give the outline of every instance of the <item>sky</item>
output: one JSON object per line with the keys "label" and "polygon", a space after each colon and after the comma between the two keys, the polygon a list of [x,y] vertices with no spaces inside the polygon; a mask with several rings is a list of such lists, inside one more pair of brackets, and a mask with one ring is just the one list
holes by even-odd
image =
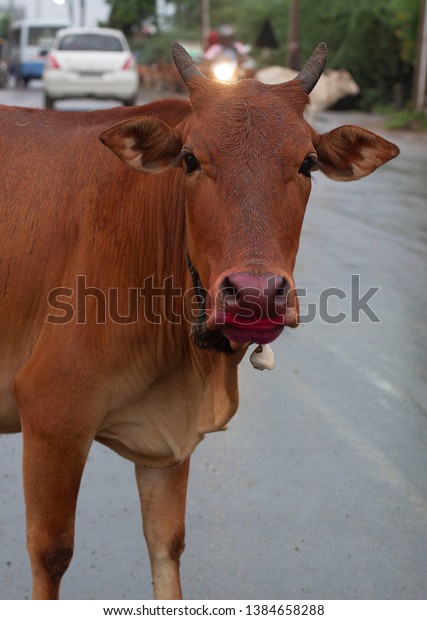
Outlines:
{"label": "sky", "polygon": [[[61,6],[55,3],[55,0],[13,0],[13,4],[17,7],[26,7],[26,18],[40,17],[49,18],[68,18],[68,9],[66,3]],[[86,0],[86,25],[90,26],[97,25],[99,20],[105,20],[109,14],[109,9],[104,0]],[[70,0],[74,2],[74,11],[79,26],[79,10],[80,0]],[[7,4],[4,0],[0,4]],[[64,0],[56,0],[60,2]]]}

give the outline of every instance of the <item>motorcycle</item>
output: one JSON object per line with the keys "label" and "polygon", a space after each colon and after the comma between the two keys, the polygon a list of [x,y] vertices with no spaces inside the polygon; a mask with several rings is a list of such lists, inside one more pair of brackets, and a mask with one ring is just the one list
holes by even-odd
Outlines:
{"label": "motorcycle", "polygon": [[225,56],[221,56],[211,62],[210,70],[213,78],[221,82],[232,83],[236,83],[242,76],[237,58],[233,58]]}
{"label": "motorcycle", "polygon": [[208,72],[212,78],[218,81],[228,83],[234,83],[242,79],[253,76],[255,72],[255,63],[250,56],[240,56],[233,50],[224,50],[222,53],[210,61]]}

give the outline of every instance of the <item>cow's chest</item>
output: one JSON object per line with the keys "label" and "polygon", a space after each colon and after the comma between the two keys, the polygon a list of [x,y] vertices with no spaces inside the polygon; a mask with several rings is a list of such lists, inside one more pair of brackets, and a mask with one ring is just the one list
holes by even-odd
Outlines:
{"label": "cow's chest", "polygon": [[156,467],[167,467],[180,463],[190,455],[206,433],[223,430],[237,408],[237,370],[230,381],[230,374],[224,381],[223,373],[224,369],[220,368],[207,377],[203,375],[177,370],[160,378],[151,385],[137,401],[108,412],[105,416],[96,438],[126,458],[136,463]]}

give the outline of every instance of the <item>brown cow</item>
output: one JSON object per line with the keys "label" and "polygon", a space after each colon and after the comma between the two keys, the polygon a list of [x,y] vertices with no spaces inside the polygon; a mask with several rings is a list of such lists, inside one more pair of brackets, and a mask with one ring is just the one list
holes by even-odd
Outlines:
{"label": "brown cow", "polygon": [[156,598],[180,598],[179,560],[184,544],[184,512],[190,455],[205,433],[223,429],[238,407],[237,368],[250,342],[265,344],[275,339],[285,327],[298,325],[298,305],[292,276],[312,171],[318,168],[331,179],[349,181],[365,176],[399,153],[396,146],[364,129],[347,125],[320,136],[304,121],[303,110],[326,61],[326,48],[322,43],[295,81],[271,87],[249,79],[230,86],[209,81],[197,68],[177,43],[173,50],[174,61],[190,92],[190,102],[169,100],[131,109],[120,108],[86,114],[2,107],[1,112],[1,334],[1,429],[6,432],[23,431],[27,541],[32,567],[35,598],[55,598],[72,556],[76,500],[83,468],[94,438],[135,463]]}

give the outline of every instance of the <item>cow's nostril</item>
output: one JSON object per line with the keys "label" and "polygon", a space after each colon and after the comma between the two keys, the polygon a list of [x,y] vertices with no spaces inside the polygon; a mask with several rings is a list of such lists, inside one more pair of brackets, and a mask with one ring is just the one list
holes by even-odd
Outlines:
{"label": "cow's nostril", "polygon": [[[271,289],[271,294],[276,297],[280,297],[285,296],[288,285],[287,281],[283,277],[279,276],[272,276],[269,282],[269,292]],[[271,285],[270,284],[272,280]]]}
{"label": "cow's nostril", "polygon": [[222,293],[223,292],[227,294],[235,292],[235,287],[231,284],[230,279],[229,277],[226,277],[223,282],[221,286]]}
{"label": "cow's nostril", "polygon": [[238,300],[239,296],[238,291],[235,286],[231,283],[229,278],[227,276],[222,283],[221,290],[222,298],[225,306],[229,311],[234,312],[237,310],[238,304]]}
{"label": "cow's nostril", "polygon": [[221,288],[221,290],[223,297],[236,297],[238,292],[235,286],[231,283],[229,278],[227,277],[226,277],[223,282]]}
{"label": "cow's nostril", "polygon": [[276,290],[276,297],[286,297],[287,294],[290,288],[290,286],[288,282],[285,278],[281,277],[280,282],[276,280],[275,284]]}

